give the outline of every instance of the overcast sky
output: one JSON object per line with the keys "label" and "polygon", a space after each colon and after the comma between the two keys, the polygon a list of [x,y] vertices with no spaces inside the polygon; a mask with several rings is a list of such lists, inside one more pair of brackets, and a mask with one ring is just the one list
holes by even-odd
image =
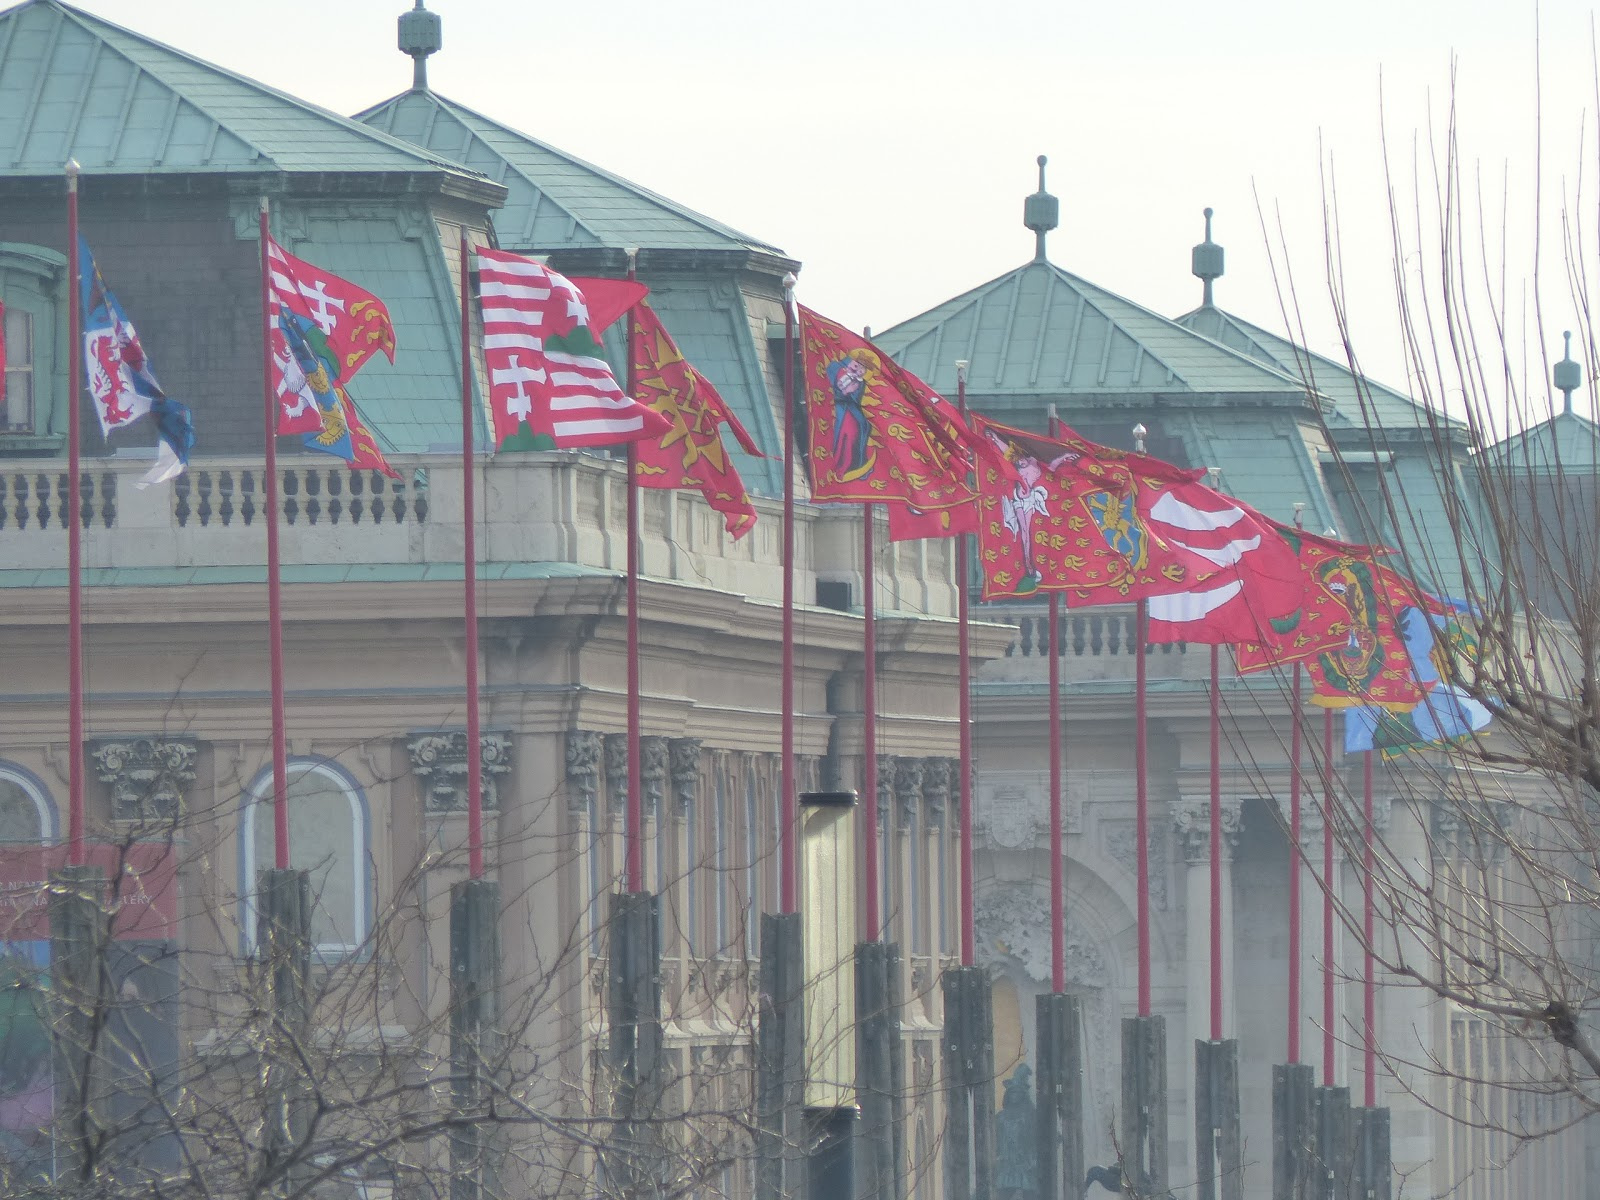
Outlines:
{"label": "overcast sky", "polygon": [[[429,62],[433,90],[783,248],[802,262],[801,300],[848,325],[884,329],[1027,261],[1034,243],[1021,224],[1022,198],[1036,187],[1035,156],[1044,153],[1063,222],[1048,243],[1055,264],[1170,317],[1200,302],[1188,259],[1210,205],[1228,269],[1216,292],[1220,306],[1276,330],[1285,327],[1258,204],[1282,231],[1310,345],[1338,356],[1323,267],[1325,175],[1333,170],[1357,349],[1372,375],[1405,387],[1380,139],[1386,128],[1401,210],[1412,224],[1412,150],[1448,113],[1452,56],[1464,163],[1494,193],[1489,227],[1498,265],[1502,226],[1509,237],[1506,290],[1518,308],[1537,227],[1544,233],[1544,343],[1559,358],[1560,330],[1575,323],[1559,256],[1561,195],[1586,188],[1588,256],[1595,254],[1596,94],[1590,4],[1571,0],[1347,0],[1336,6],[1245,0],[1066,3],[1061,0],[825,0],[777,5],[748,0],[610,0],[606,4],[514,0],[428,0],[443,19],[444,49]],[[85,0],[85,9],[346,115],[409,87],[411,63],[395,49],[395,19],[409,0],[280,0],[236,7],[210,0]],[[1542,161],[1544,222],[1533,220],[1535,164]]]}

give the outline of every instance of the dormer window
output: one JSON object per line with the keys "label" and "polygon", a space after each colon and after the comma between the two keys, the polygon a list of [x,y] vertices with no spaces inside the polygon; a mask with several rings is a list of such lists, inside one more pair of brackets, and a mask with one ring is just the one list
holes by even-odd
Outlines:
{"label": "dormer window", "polygon": [[49,247],[0,241],[0,334],[3,338],[3,389],[0,393],[0,456],[17,453],[55,453],[63,447],[59,427],[64,423],[67,358],[65,351],[66,325],[66,257]]}
{"label": "dormer window", "polygon": [[0,334],[3,338],[4,379],[0,383],[0,434],[34,433],[35,389],[34,314],[13,304],[0,310]]}

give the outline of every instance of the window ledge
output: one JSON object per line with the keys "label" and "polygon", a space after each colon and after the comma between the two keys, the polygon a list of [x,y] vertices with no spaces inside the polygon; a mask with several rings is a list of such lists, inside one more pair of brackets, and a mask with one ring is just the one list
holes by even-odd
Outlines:
{"label": "window ledge", "polygon": [[14,454],[35,455],[60,454],[65,451],[65,436],[58,434],[10,434],[0,433],[0,459]]}

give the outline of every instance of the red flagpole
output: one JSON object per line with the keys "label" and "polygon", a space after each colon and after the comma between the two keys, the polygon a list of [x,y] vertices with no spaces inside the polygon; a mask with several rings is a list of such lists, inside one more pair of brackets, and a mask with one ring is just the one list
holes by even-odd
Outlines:
{"label": "red flagpole", "polygon": [[1323,747],[1324,769],[1322,810],[1324,827],[1323,842],[1323,1053],[1324,1086],[1335,1087],[1337,1013],[1334,953],[1335,947],[1335,917],[1334,898],[1337,881],[1335,874],[1335,834],[1333,804],[1334,789],[1333,772],[1334,725],[1332,711],[1326,708],[1323,713]]}
{"label": "red flagpole", "polygon": [[291,865],[287,800],[287,759],[279,537],[279,507],[276,445],[279,406],[272,382],[272,366],[269,241],[269,201],[263,196],[260,202],[259,229],[262,297],[261,312],[265,431],[264,495],[266,512],[267,572],[272,740],[275,868],[286,869]]}
{"label": "red flagpole", "polygon": [[[627,536],[627,729],[628,779],[625,840],[626,846],[626,889],[633,894],[643,890],[643,827],[641,729],[641,690],[639,644],[639,489],[637,443],[631,440],[627,445],[626,523]],[[636,391],[635,345],[638,325],[635,312],[631,307],[628,314],[627,345],[628,349],[627,388],[630,398]],[[636,250],[628,251],[628,280],[636,279]]]}
{"label": "red flagpole", "polygon": [[1052,967],[1052,991],[1057,994],[1065,993],[1065,954],[1066,950],[1064,894],[1065,882],[1062,789],[1063,785],[1060,638],[1060,593],[1052,591],[1049,597],[1049,635],[1047,643],[1049,658],[1049,730],[1051,895]]}
{"label": "red flagpole", "polygon": [[84,706],[83,683],[81,552],[82,523],[80,481],[80,367],[78,357],[82,343],[80,324],[81,289],[79,256],[78,165],[74,159],[67,164],[68,272],[69,277],[68,342],[69,407],[68,412],[68,495],[67,500],[69,624],[68,630],[69,710],[69,817],[68,864],[79,867],[85,860],[84,833]]}
{"label": "red flagpole", "polygon": [[1374,932],[1374,808],[1372,750],[1363,752],[1363,811],[1364,819],[1363,840],[1363,928],[1365,944],[1363,986],[1364,1060],[1364,1103],[1367,1108],[1376,1107],[1377,1093],[1376,1066],[1375,979],[1373,944]]}
{"label": "red flagpole", "polygon": [[797,913],[796,847],[797,805],[794,772],[794,613],[795,487],[794,370],[795,345],[794,274],[784,276],[784,361],[782,365],[784,420],[782,655],[781,692],[780,825],[777,841],[780,878],[780,900],[782,913]]}
{"label": "red flagpole", "polygon": [[474,432],[472,389],[470,276],[471,257],[468,230],[462,227],[460,245],[462,473],[464,541],[464,596],[466,699],[468,862],[470,879],[484,876],[484,857],[481,794],[481,744],[478,661],[479,646],[475,528]]}
{"label": "red flagpole", "polygon": [[[1049,798],[1052,958],[1052,990],[1056,995],[1065,993],[1065,963],[1066,939],[1063,798],[1063,755],[1061,693],[1060,594],[1052,591],[1049,597],[1047,650],[1049,655],[1049,704],[1048,708],[1050,793]],[[1051,405],[1048,421],[1048,432],[1052,437],[1059,436],[1059,421]]]}
{"label": "red flagpole", "polygon": [[1213,644],[1210,648],[1210,721],[1209,734],[1210,768],[1209,843],[1210,849],[1209,904],[1210,941],[1210,1036],[1212,1041],[1221,1041],[1223,1036],[1223,985],[1221,859],[1222,829],[1220,775],[1220,646]]}
{"label": "red flagpole", "polygon": [[[961,960],[963,966],[975,966],[975,947],[972,796],[973,766],[970,659],[968,534],[959,534],[955,540],[955,567],[957,583],[959,721],[959,821]],[[967,409],[966,392],[967,360],[956,362],[959,412],[965,417]]]}
{"label": "red flagpole", "polygon": [[[1146,652],[1148,604],[1141,599],[1136,606],[1134,649],[1136,660],[1135,699],[1136,734],[1135,757],[1136,805],[1138,1003],[1138,1016],[1151,1016],[1151,942],[1148,841],[1147,674]],[[1146,430],[1141,423],[1133,428],[1136,452],[1143,453]]]}
{"label": "red flagpole", "polygon": [[864,874],[866,941],[878,942],[881,931],[879,853],[878,771],[876,749],[875,526],[873,505],[869,503],[862,506],[864,521],[864,542],[863,601],[864,623],[863,712],[863,805],[865,870]]}
{"label": "red flagpole", "polygon": [[1287,1058],[1292,1064],[1300,1060],[1301,984],[1301,839],[1302,817],[1301,786],[1302,737],[1301,715],[1302,665],[1298,660],[1293,667],[1290,796],[1289,914],[1288,1019]]}

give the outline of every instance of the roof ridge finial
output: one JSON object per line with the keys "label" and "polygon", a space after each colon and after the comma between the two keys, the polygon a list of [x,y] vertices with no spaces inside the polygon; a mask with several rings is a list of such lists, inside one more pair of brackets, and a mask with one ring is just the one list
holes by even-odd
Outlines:
{"label": "roof ridge finial", "polygon": [[1224,248],[1212,241],[1212,225],[1213,209],[1208,207],[1203,210],[1205,221],[1205,241],[1192,249],[1192,274],[1203,281],[1203,295],[1202,306],[1208,308],[1213,307],[1213,282],[1224,274]]}
{"label": "roof ridge finial", "polygon": [[1571,358],[1570,347],[1572,335],[1571,331],[1563,331],[1565,347],[1563,360],[1554,365],[1552,374],[1554,386],[1564,394],[1564,413],[1570,415],[1573,411],[1572,393],[1582,384],[1582,370],[1580,364]]}
{"label": "roof ridge finial", "polygon": [[1036,160],[1039,170],[1039,191],[1025,198],[1024,213],[1024,226],[1035,232],[1036,240],[1035,262],[1047,262],[1046,235],[1059,225],[1059,200],[1046,191],[1045,176],[1047,157],[1041,154]]}
{"label": "roof ridge finial", "polygon": [[423,0],[416,0],[414,8],[402,14],[398,20],[398,49],[413,58],[414,72],[412,91],[427,91],[426,58],[442,47],[442,23],[439,15],[425,9]]}

